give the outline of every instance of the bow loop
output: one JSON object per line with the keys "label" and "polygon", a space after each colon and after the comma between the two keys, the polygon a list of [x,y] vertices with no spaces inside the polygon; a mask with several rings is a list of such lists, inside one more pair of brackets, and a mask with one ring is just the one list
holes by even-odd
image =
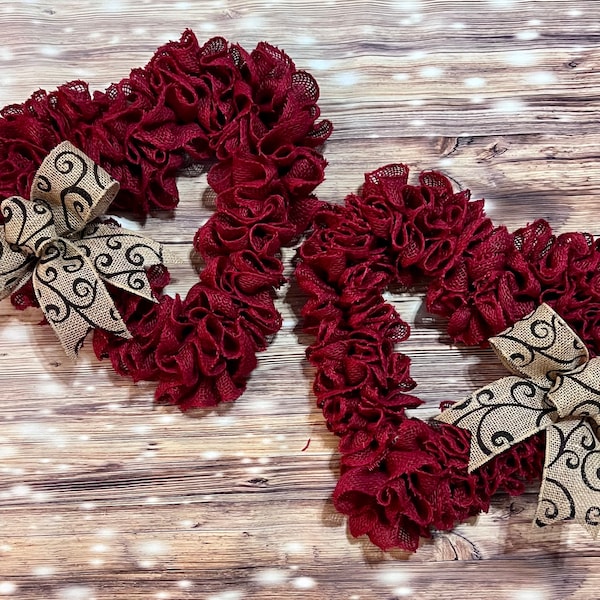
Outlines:
{"label": "bow loop", "polygon": [[89,158],[68,142],[62,142],[45,158],[34,179],[30,202],[16,196],[3,201],[1,207],[4,218],[4,227],[0,234],[0,299],[4,298],[32,278],[35,294],[48,322],[54,329],[68,355],[75,357],[90,329],[100,328],[126,338],[131,336],[103,281],[154,302],[146,271],[151,266],[163,263],[163,248],[160,244],[113,224],[96,221],[97,217],[104,213],[119,189],[119,184]]}
{"label": "bow loop", "polygon": [[543,304],[533,312],[497,336],[490,338],[489,343],[507,369],[515,374],[534,379],[545,379],[550,383],[554,381],[558,373],[567,372],[588,360],[588,351],[580,339],[548,305]]}
{"label": "bow loop", "polygon": [[548,393],[548,398],[556,407],[558,414],[561,418],[572,417],[594,417],[600,415],[600,359],[595,358],[570,372],[559,374],[553,386]]}
{"label": "bow loop", "polygon": [[4,218],[4,227],[6,242],[17,247],[26,254],[32,254],[39,257],[43,251],[44,245],[58,237],[54,221],[53,213],[48,204],[42,201],[29,202],[19,197],[15,196],[4,200],[1,204],[2,213]]}
{"label": "bow loop", "polygon": [[491,383],[443,412],[436,419],[471,431],[469,472],[479,468],[493,457],[542,430],[546,431],[546,451],[544,471],[535,522],[539,527],[564,519],[574,519],[596,536],[600,526],[600,358],[588,359],[588,352],[581,340],[549,306],[542,304],[538,309],[489,341],[507,368],[523,377],[507,377]]}
{"label": "bow loop", "polygon": [[59,236],[80,232],[87,224],[106,212],[119,190],[119,183],[86,155],[69,142],[62,142],[44,159],[35,176],[31,190],[30,198],[32,202],[41,201],[52,207],[57,232]]}

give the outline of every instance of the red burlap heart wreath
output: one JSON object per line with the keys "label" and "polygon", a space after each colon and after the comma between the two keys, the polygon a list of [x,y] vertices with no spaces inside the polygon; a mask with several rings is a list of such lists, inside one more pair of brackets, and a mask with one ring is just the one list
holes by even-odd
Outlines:
{"label": "red burlap heart wreath", "polygon": [[483,200],[471,201],[468,189],[455,194],[448,179],[436,172],[422,172],[417,185],[408,185],[408,169],[403,165],[389,165],[367,175],[361,195],[349,194],[344,205],[323,207],[314,217],[313,232],[300,249],[296,277],[308,300],[302,311],[305,330],[317,337],[306,353],[316,369],[314,390],[329,429],[340,438],[341,475],[333,496],[336,509],[349,517],[350,532],[355,536],[366,534],[379,548],[417,550],[420,536],[429,537],[432,529],[449,530],[455,524],[488,509],[491,496],[500,489],[514,496],[523,492],[525,482],[541,477],[544,452],[543,433],[517,444],[470,475],[468,471],[470,440],[467,431],[448,425],[406,417],[405,410],[422,404],[420,399],[407,393],[416,385],[409,373],[410,358],[394,349],[394,345],[409,338],[409,327],[381,295],[390,284],[409,285],[416,280],[428,281],[427,310],[448,319],[448,332],[453,341],[476,346],[525,316],[543,301],[552,306],[583,340],[593,356],[600,351],[600,241],[580,232],[555,236],[547,222],[540,220],[512,233],[485,217]]}
{"label": "red burlap heart wreath", "polygon": [[[15,195],[28,197],[34,174],[51,148],[67,139],[120,182],[121,190],[110,208],[140,213],[172,209],[179,203],[175,177],[185,166],[213,160],[207,181],[216,193],[216,213],[198,230],[193,243],[207,265],[185,299],[160,294],[170,277],[164,267],[152,267],[148,274],[158,304],[111,287],[112,298],[134,339],[128,340],[95,329],[93,345],[98,358],[109,357],[117,373],[139,380],[157,380],[156,398],[160,403],[177,404],[182,410],[234,400],[241,394],[256,363],[256,352],[265,349],[268,337],[278,330],[282,321],[273,304],[273,290],[282,283],[282,264],[278,257],[280,248],[303,232],[320,202],[310,194],[323,178],[325,160],[316,149],[331,135],[331,123],[319,120],[317,83],[308,73],[297,70],[287,54],[263,42],[250,53],[217,37],[200,46],[189,29],[181,38],[158,49],[146,68],[136,69],[124,80],[90,96],[86,82],[70,82],[49,93],[38,91],[25,103],[0,109],[0,199]],[[30,284],[13,293],[12,302],[19,310],[37,304]]]}

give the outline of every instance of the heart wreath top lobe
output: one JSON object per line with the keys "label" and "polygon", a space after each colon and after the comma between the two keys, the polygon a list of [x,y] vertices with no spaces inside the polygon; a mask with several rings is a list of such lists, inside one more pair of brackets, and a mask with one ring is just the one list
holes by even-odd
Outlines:
{"label": "heart wreath top lobe", "polygon": [[[547,369],[545,391],[533,406],[534,424],[523,436],[503,426],[483,437],[496,449],[478,469],[468,470],[472,441],[470,432],[452,424],[469,408],[468,398],[440,421],[426,422],[406,416],[405,411],[423,403],[409,391],[416,385],[410,374],[410,358],[394,348],[409,337],[410,329],[382,294],[390,284],[409,285],[418,280],[427,281],[427,310],[447,319],[451,340],[469,345],[482,344],[546,303],[572,332],[568,370],[558,379],[572,378],[568,391],[586,385],[597,390],[598,384],[579,378],[577,364],[587,352],[593,357],[600,351],[600,246],[591,235],[577,232],[556,236],[542,219],[512,233],[502,226],[495,226],[484,212],[483,200],[471,201],[468,189],[455,193],[449,180],[438,172],[423,172],[414,186],[408,183],[408,167],[396,163],[367,174],[360,194],[349,194],[344,204],[324,207],[315,214],[312,232],[300,248],[296,277],[307,298],[302,311],[305,330],[316,337],[306,354],[316,369],[314,391],[328,428],[340,438],[341,474],[333,495],[337,510],[348,516],[350,532],[355,536],[366,535],[381,549],[400,548],[415,552],[421,537],[430,537],[433,529],[448,530],[461,521],[488,509],[491,496],[501,489],[514,496],[523,492],[525,483],[542,477],[545,454],[547,466],[572,456],[568,477],[588,478],[591,491],[582,505],[568,499],[574,490],[562,491],[551,471],[544,484],[536,519],[539,526],[565,518],[577,518],[594,533],[600,521],[595,489],[600,482],[593,471],[600,455],[596,421],[578,413],[556,423],[558,412],[568,414],[566,407],[580,404],[551,403],[557,370]],[[577,440],[580,450],[565,454],[556,440]],[[581,403],[584,412],[597,403],[589,390]],[[544,437],[549,427],[553,436],[545,453]],[[522,358],[509,355],[511,364]],[[469,430],[477,433],[478,422]],[[442,402],[443,410],[453,403]]]}
{"label": "heart wreath top lobe", "polygon": [[[171,42],[158,49],[146,67],[133,70],[129,77],[91,96],[84,81],[70,82],[49,93],[40,90],[24,103],[0,109],[0,199],[32,196],[34,203],[21,199],[4,205],[7,239],[17,212],[28,215],[43,206],[49,220],[48,207],[35,201],[34,177],[52,148],[67,140],[120,184],[120,192],[112,199],[111,210],[125,210],[145,215],[154,210],[171,210],[179,203],[175,177],[186,166],[211,160],[208,182],[217,195],[215,214],[195,233],[194,246],[207,265],[185,299],[160,293],[170,279],[166,267],[146,261],[148,286],[144,294],[131,294],[112,273],[96,269],[110,295],[103,298],[114,327],[106,320],[104,329],[94,329],[93,346],[98,358],[109,358],[118,373],[140,380],[157,380],[156,400],[176,405],[185,410],[239,398],[256,363],[256,353],[266,347],[268,337],[278,330],[282,321],[273,304],[273,290],[283,282],[279,250],[303,232],[320,203],[310,192],[322,181],[326,163],[318,148],[331,134],[331,123],[319,120],[318,85],[308,73],[298,70],[287,54],[264,42],[250,52],[219,37],[201,45],[188,29],[178,42]],[[83,238],[74,230],[65,237],[51,232],[52,242],[43,242],[46,254],[53,248],[65,261],[74,260],[89,267],[73,249],[73,243],[85,254],[92,251],[87,229]],[[36,256],[35,276],[12,294],[12,303],[19,309],[39,305],[40,265],[46,265],[45,256]],[[98,278],[89,273],[84,284],[72,290],[88,298],[98,286]],[[45,314],[54,328],[64,315],[54,298]],[[83,332],[85,309],[79,308]],[[74,354],[79,341],[69,346]]]}

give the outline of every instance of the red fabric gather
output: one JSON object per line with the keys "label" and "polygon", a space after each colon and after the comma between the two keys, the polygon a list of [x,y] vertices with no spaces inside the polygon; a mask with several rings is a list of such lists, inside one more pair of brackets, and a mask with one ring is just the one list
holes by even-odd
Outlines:
{"label": "red fabric gather", "polygon": [[[175,177],[185,166],[213,160],[207,181],[217,194],[215,214],[197,232],[193,244],[207,265],[185,299],[160,293],[170,278],[165,268],[152,268],[149,273],[158,304],[112,289],[113,298],[134,338],[128,341],[96,329],[92,345],[98,358],[109,358],[117,372],[135,380],[157,380],[156,400],[177,405],[183,410],[214,405],[239,398],[256,363],[256,353],[266,347],[268,337],[278,330],[282,321],[273,304],[273,290],[283,282],[279,250],[304,231],[320,203],[311,193],[323,179],[326,162],[318,150],[333,130],[328,120],[319,121],[318,86],[310,74],[299,70],[285,53],[264,42],[251,52],[217,37],[201,46],[190,29],[179,40],[160,47],[146,67],[132,70],[130,76],[91,96],[86,82],[70,82],[49,93],[40,90],[24,103],[0,109],[0,199],[18,194],[27,198],[33,177],[46,154],[61,141],[70,140],[121,183],[121,190],[111,208],[147,214],[155,210],[174,210],[179,200]],[[30,286],[24,287],[11,297],[17,309],[37,305]]]}
{"label": "red fabric gather", "polygon": [[314,392],[329,429],[340,438],[341,475],[333,496],[336,509],[349,517],[349,529],[354,536],[367,534],[373,543],[385,550],[396,547],[415,552],[421,537],[431,537],[431,529],[446,530],[489,507],[491,496],[500,489],[514,496],[523,492],[524,483],[542,476],[544,441],[542,433],[505,451],[476,472],[468,475],[469,433],[461,428],[407,417],[404,410],[421,405],[421,400],[408,392],[417,385],[410,376],[410,359],[393,347],[409,337],[410,328],[381,294],[391,284],[409,285],[418,280],[428,281],[427,310],[448,319],[448,334],[455,341],[470,345],[482,344],[544,302],[552,306],[583,339],[594,356],[600,351],[600,241],[580,232],[555,236],[547,222],[539,220],[512,233],[485,217],[483,200],[470,201],[470,191],[454,192],[450,181],[438,172],[422,172],[417,185],[409,185],[406,165],[389,165],[367,175],[361,195],[350,194],[343,205],[323,206],[313,218],[313,231],[300,249],[296,277],[308,300],[302,310],[305,330],[316,337],[306,354],[316,369]]}

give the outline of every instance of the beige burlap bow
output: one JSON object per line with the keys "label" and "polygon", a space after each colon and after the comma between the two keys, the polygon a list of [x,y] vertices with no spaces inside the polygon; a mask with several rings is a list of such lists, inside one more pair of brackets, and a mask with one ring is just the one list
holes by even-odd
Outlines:
{"label": "beige burlap bow", "polygon": [[501,361],[515,376],[502,378],[478,390],[465,400],[444,411],[436,419],[469,430],[471,434],[469,472],[473,471],[497,455],[541,430],[546,432],[546,449],[544,471],[534,523],[540,527],[565,519],[571,519],[581,523],[595,538],[600,524],[600,358],[589,359],[588,351],[581,340],[549,306],[543,304],[532,313],[489,341]]}
{"label": "beige burlap bow", "polygon": [[110,223],[98,221],[119,191],[119,184],[105,171],[69,142],[63,142],[49,153],[35,175],[29,201],[17,196],[6,199],[0,204],[5,224],[0,234],[0,299],[5,298],[32,278],[35,293],[44,314],[70,358],[76,356],[87,334],[91,329],[100,328],[126,338],[131,336],[103,281],[149,300],[153,300],[151,288],[144,269],[164,262],[161,244]]}

